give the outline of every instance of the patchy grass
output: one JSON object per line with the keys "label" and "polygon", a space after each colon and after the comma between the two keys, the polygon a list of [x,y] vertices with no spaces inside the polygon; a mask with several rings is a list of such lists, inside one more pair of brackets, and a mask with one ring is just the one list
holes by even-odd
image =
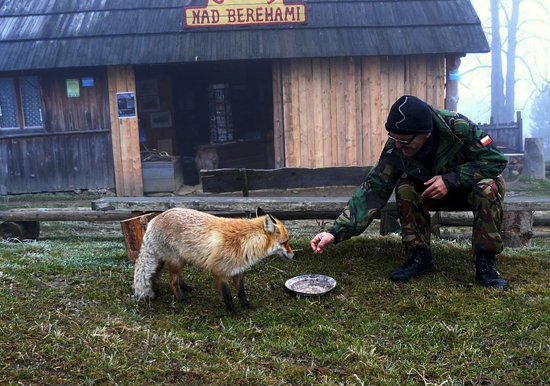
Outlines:
{"label": "patchy grass", "polygon": [[[467,243],[436,242],[433,249],[438,272],[398,286],[388,279],[388,272],[406,259],[398,237],[359,237],[329,249],[323,256],[309,252],[309,238],[295,238],[290,242],[297,251],[294,262],[270,257],[245,274],[249,298],[257,308],[250,312],[242,309],[236,317],[228,316],[209,274],[191,267],[185,275],[199,289],[188,296],[192,304],[185,306],[175,303],[164,275],[161,296],[152,302],[136,302],[131,295],[133,264],[126,259],[122,236],[116,224],[46,223],[42,229],[42,241],[17,244],[0,243],[0,384],[146,385],[151,384],[217,385],[546,385],[550,363],[550,242],[537,238],[531,250],[506,250],[498,259],[498,268],[511,285],[506,292],[479,287],[475,282],[474,260]],[[322,297],[291,297],[282,286],[287,278],[304,273],[323,273],[337,279],[337,289]]]}
{"label": "patchy grass", "polygon": [[507,181],[507,192],[512,192],[521,194],[527,196],[550,196],[550,180],[546,179],[533,179],[520,176],[517,181]]}

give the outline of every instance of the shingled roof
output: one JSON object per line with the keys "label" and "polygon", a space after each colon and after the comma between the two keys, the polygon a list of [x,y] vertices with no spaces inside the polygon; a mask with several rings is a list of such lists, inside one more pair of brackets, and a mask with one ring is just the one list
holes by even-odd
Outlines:
{"label": "shingled roof", "polygon": [[184,25],[183,7],[189,5],[205,5],[207,0],[91,0],[85,1],[63,0],[0,0],[0,71],[110,65],[125,65],[247,59],[395,55],[488,52],[489,48],[479,20],[469,0],[307,0],[308,22],[302,25],[273,25],[195,29],[186,29]]}

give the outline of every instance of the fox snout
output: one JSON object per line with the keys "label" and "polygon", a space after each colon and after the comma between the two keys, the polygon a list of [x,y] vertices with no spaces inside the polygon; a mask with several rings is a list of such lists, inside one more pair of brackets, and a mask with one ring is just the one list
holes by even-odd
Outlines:
{"label": "fox snout", "polygon": [[294,256],[294,254],[292,250],[289,246],[287,247],[286,247],[283,245],[282,244],[276,252],[276,254],[289,260],[292,260]]}

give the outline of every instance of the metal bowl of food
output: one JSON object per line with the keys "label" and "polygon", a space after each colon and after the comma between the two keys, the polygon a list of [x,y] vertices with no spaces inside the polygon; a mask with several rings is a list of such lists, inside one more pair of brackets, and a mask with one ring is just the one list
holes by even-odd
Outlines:
{"label": "metal bowl of food", "polygon": [[336,287],[336,280],[328,276],[315,274],[311,274],[309,275],[301,275],[288,279],[285,283],[286,288],[293,293],[303,296],[318,296],[326,294]]}

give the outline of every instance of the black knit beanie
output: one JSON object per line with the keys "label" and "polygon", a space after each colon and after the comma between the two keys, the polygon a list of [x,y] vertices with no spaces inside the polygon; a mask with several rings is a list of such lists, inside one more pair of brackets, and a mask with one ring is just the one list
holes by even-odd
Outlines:
{"label": "black knit beanie", "polygon": [[432,112],[427,103],[414,96],[404,95],[397,100],[392,106],[388,115],[387,121],[385,125],[387,131],[398,134],[408,135],[406,134],[428,133],[432,131],[433,124],[432,117]]}

